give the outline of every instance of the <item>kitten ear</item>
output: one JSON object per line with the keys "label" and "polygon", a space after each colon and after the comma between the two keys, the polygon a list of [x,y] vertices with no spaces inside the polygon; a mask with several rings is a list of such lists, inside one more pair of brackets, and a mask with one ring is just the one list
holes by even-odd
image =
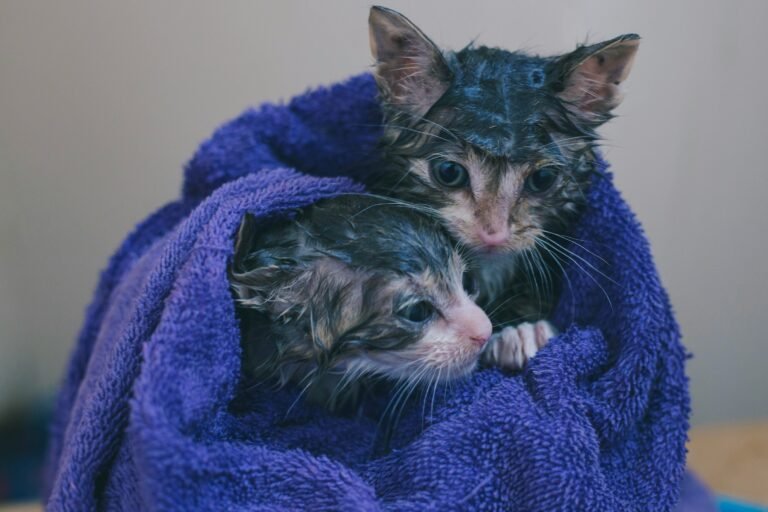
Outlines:
{"label": "kitten ear", "polygon": [[423,115],[445,92],[450,85],[452,74],[438,47],[417,27],[405,17],[393,10],[378,6],[373,6],[370,11],[369,20],[369,33],[371,52],[376,61],[376,78],[385,100],[417,115]]}
{"label": "kitten ear", "polygon": [[241,221],[235,240],[234,262],[241,262],[247,255],[252,246],[257,231],[256,224],[256,219],[251,213],[246,213]]}
{"label": "kitten ear", "polygon": [[277,288],[299,275],[298,262],[294,261],[270,247],[260,235],[260,224],[253,215],[246,214],[242,220],[236,236],[234,256],[229,269],[230,284],[240,304],[253,309],[266,312],[270,297]]}
{"label": "kitten ear", "polygon": [[612,110],[620,104],[622,97],[620,86],[629,75],[639,44],[640,37],[635,34],[626,34],[604,42],[577,48],[576,50],[557,59],[548,74],[549,81],[559,99],[563,101],[568,109],[583,122],[597,126],[610,119]]}

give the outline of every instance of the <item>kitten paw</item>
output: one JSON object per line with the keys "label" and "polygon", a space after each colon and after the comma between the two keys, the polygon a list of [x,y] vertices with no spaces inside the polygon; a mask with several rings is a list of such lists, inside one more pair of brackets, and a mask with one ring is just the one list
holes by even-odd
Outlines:
{"label": "kitten paw", "polygon": [[542,320],[535,323],[523,323],[516,326],[506,327],[499,332],[493,334],[484,349],[481,359],[482,363],[491,366],[496,366],[506,370],[521,370],[526,364],[556,333],[555,329],[549,322]]}

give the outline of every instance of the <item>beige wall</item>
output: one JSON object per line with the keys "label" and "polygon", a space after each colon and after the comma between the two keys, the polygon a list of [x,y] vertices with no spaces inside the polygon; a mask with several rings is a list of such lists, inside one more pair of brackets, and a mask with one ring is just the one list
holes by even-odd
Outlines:
{"label": "beige wall", "polygon": [[[1,0],[0,5],[0,405],[50,391],[57,382],[100,269],[123,235],[142,217],[178,194],[182,164],[215,126],[249,105],[287,97],[311,85],[330,82],[364,70],[370,63],[367,46],[367,2],[238,2],[162,1],[112,2]],[[766,125],[768,121],[768,72],[766,66],[768,2],[660,1],[633,2],[599,1],[474,1],[389,2],[410,17],[438,42],[457,49],[476,36],[481,43],[548,53],[570,49],[586,37],[595,42],[624,32],[639,32],[644,38],[619,118],[603,131],[619,185],[645,225],[684,332],[686,346],[697,356],[689,364],[696,422],[768,415],[768,376],[762,320],[768,305],[768,272],[764,263],[768,184]]]}

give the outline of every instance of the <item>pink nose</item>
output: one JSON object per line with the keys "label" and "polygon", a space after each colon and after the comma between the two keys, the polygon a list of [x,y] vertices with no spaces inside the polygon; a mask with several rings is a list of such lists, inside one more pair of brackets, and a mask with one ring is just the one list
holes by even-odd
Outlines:
{"label": "pink nose", "polygon": [[484,346],[492,332],[492,325],[486,313],[466,296],[450,313],[449,319],[456,327],[456,329],[462,338],[468,339],[470,343],[479,347]]}
{"label": "pink nose", "polygon": [[507,242],[508,238],[508,234],[505,230],[501,230],[495,231],[490,233],[486,231],[481,229],[479,232],[479,237],[483,244],[490,247],[497,247],[502,245]]}

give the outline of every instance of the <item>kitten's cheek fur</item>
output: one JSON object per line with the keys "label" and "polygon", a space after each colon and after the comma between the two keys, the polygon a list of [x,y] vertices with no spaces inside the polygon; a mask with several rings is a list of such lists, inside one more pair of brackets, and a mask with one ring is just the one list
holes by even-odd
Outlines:
{"label": "kitten's cheek fur", "polygon": [[549,322],[542,320],[535,323],[523,323],[516,326],[508,326],[501,331],[493,335],[486,346],[481,359],[484,365],[496,366],[506,370],[521,370],[532,357],[556,335],[556,330]]}

